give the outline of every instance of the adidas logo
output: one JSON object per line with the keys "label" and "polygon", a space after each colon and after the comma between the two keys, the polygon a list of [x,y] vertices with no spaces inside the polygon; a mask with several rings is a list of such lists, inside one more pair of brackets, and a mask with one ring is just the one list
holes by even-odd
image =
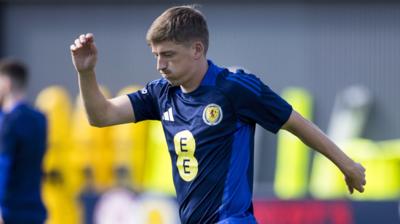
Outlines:
{"label": "adidas logo", "polygon": [[162,117],[162,120],[169,121],[174,121],[174,120],[172,112],[172,107],[171,107],[165,112],[164,113]]}

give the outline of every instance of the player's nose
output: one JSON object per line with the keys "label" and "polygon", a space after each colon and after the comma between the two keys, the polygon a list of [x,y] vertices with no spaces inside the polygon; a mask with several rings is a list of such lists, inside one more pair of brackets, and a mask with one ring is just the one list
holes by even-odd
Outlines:
{"label": "player's nose", "polygon": [[157,70],[161,72],[161,71],[166,69],[167,68],[167,64],[165,60],[164,60],[160,57],[158,57],[157,60]]}

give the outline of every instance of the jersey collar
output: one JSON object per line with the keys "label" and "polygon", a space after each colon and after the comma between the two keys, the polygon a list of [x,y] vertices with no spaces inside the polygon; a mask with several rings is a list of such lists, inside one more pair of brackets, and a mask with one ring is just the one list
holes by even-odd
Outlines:
{"label": "jersey collar", "polygon": [[201,83],[200,86],[209,85],[213,86],[214,85],[215,85],[216,78],[219,73],[224,69],[215,65],[211,60],[207,60],[208,64],[208,68],[206,74],[205,74]]}

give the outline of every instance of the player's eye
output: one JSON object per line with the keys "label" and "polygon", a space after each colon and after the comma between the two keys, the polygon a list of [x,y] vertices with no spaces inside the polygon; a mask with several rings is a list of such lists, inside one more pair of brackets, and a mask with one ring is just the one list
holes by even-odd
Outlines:
{"label": "player's eye", "polygon": [[173,52],[167,52],[163,53],[163,56],[169,58],[167,57],[172,57],[176,54]]}

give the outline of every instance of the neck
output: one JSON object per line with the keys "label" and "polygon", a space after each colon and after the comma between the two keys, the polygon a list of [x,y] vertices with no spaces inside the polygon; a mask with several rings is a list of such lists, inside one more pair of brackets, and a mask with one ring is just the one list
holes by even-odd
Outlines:
{"label": "neck", "polygon": [[17,104],[23,100],[24,98],[24,94],[22,93],[10,93],[9,95],[5,96],[5,98],[2,106],[3,112],[7,113],[12,111],[16,104]]}
{"label": "neck", "polygon": [[188,78],[188,80],[181,85],[180,86],[183,92],[185,93],[189,93],[197,89],[202,81],[207,71],[208,67],[208,63],[206,59],[207,58],[201,58],[199,64],[195,70],[194,69],[193,75]]}

